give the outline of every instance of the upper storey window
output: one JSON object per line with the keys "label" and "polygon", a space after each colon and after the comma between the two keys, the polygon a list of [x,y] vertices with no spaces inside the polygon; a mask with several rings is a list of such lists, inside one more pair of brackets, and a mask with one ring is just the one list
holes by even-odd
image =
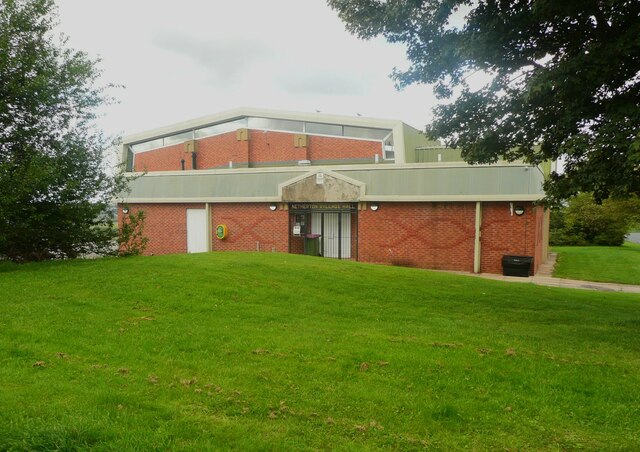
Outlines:
{"label": "upper storey window", "polygon": [[129,146],[133,153],[138,153],[154,149],[159,148],[164,146],[164,138],[155,139]]}
{"label": "upper storey window", "polygon": [[306,128],[305,132],[311,134],[315,134],[337,136],[343,136],[343,126],[339,125],[308,122],[306,122]]}
{"label": "upper storey window", "polygon": [[235,131],[241,128],[247,128],[247,117],[235,120],[221,123],[209,126],[195,130],[195,138],[197,139],[221,134]]}
{"label": "upper storey window", "polygon": [[344,130],[343,135],[346,137],[360,138],[365,139],[378,140],[382,140],[389,134],[389,130],[358,127],[344,126]]}
{"label": "upper storey window", "polygon": [[384,149],[384,158],[388,160],[394,160],[392,130],[375,128],[351,126],[336,124],[257,117],[243,117],[182,132],[130,145],[130,150],[135,154],[172,145],[179,144],[189,140],[198,139],[236,131],[242,128],[278,131],[350,138],[383,142]]}
{"label": "upper storey window", "polygon": [[190,131],[186,132],[164,137],[164,141],[163,145],[166,146],[183,143],[183,142],[194,139],[194,131]]}
{"label": "upper storey window", "polygon": [[248,129],[263,129],[281,131],[297,132],[301,133],[304,132],[304,123],[301,121],[297,121],[277,119],[250,117],[248,120]]}

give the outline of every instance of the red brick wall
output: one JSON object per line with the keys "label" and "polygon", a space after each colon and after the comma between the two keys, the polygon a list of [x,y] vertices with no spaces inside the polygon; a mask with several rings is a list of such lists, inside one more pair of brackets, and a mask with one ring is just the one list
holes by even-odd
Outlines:
{"label": "red brick wall", "polygon": [[[231,160],[235,164],[246,165],[249,157],[249,141],[237,141],[236,131],[197,140],[196,169],[207,169],[219,167],[227,167]],[[177,171],[182,169],[180,160],[185,159],[185,170],[192,169],[192,154],[184,152],[184,143],[182,143],[155,150],[136,154],[134,164],[134,171]]]}
{"label": "red brick wall", "polygon": [[[448,270],[473,271],[475,223],[475,202],[455,203],[381,203],[378,211],[374,212],[369,209],[352,214],[352,256],[360,261]],[[525,207],[525,215],[511,215],[509,202],[483,203],[483,216],[481,246],[481,273],[502,273],[502,255],[521,255],[534,256],[534,272],[542,261],[545,210],[530,203],[513,203]],[[303,253],[303,240],[290,238],[291,223],[290,212],[284,210],[270,211],[268,203],[211,204],[212,218],[212,235],[217,224],[227,224],[228,236],[223,240],[212,237],[213,250],[256,251],[258,242],[262,251],[288,252],[290,239],[292,253]],[[187,249],[186,208],[204,208],[205,204],[134,204],[129,206],[132,211],[142,210],[146,211],[145,234],[150,240],[145,254],[185,253]],[[120,205],[118,212],[120,223],[122,215]]]}
{"label": "red brick wall", "polygon": [[250,130],[249,155],[249,162],[254,163],[292,161],[307,160],[307,148],[302,147],[297,149],[294,145],[294,138],[295,134],[289,133],[255,130]]}
{"label": "red brick wall", "polygon": [[[325,160],[367,158],[373,159],[375,154],[381,155],[381,143],[376,141],[357,140],[346,138],[316,136],[308,135],[308,147],[297,148],[293,145],[295,133],[249,130],[249,141],[238,141],[236,131],[197,140],[197,169],[208,169],[228,166],[229,161],[233,161],[236,165],[245,165],[249,163],[287,162],[303,160]],[[183,143],[141,153],[135,155],[134,171],[181,171],[181,160],[185,159],[185,169],[192,169],[192,155],[184,151]]]}
{"label": "red brick wall", "polygon": [[178,171],[182,169],[180,160],[185,159],[185,169],[192,169],[192,157],[190,153],[184,152],[185,145],[181,143],[156,150],[136,154],[134,160],[134,171]]}
{"label": "red brick wall", "polygon": [[304,237],[300,236],[296,237],[292,236],[290,238],[290,250],[289,252],[293,254],[304,254]]}
{"label": "red brick wall", "polygon": [[[186,209],[201,209],[205,208],[205,204],[130,204],[129,208],[132,213],[142,210],[146,213],[146,218],[144,224],[144,236],[149,238],[148,244],[145,253],[146,255],[155,254],[187,253],[187,237],[186,214]],[[122,221],[122,205],[118,205],[118,220],[120,225]]]}
{"label": "red brick wall", "polygon": [[[304,236],[296,236],[290,235],[289,240],[289,252],[293,254],[304,254]],[[291,213],[289,217],[289,228],[288,233],[292,235],[293,228],[295,221],[295,214]],[[306,223],[307,233],[311,231],[311,215],[307,215]]]}
{"label": "red brick wall", "polygon": [[481,246],[481,272],[492,273],[502,273],[502,256],[509,255],[534,256],[534,266],[536,270],[540,262],[540,256],[536,256],[536,249],[540,248],[539,254],[541,254],[542,235],[539,240],[540,245],[536,244],[538,235],[542,231],[538,226],[542,208],[535,208],[532,203],[514,202],[514,206],[525,206],[525,213],[521,216],[511,215],[509,202],[495,202],[493,203],[483,203]]}
{"label": "red brick wall", "polygon": [[378,141],[371,141],[319,136],[309,136],[308,157],[309,160],[330,160],[339,159],[368,158],[373,159],[376,154],[382,157],[382,144]]}
{"label": "red brick wall", "polygon": [[282,210],[270,211],[268,203],[253,203],[251,204],[211,204],[212,220],[212,230],[215,234],[215,227],[220,224],[225,224],[228,229],[227,238],[220,240],[214,237],[212,246],[214,251],[257,251],[257,241],[261,251],[267,251],[288,252],[288,211]]}
{"label": "red brick wall", "polygon": [[381,152],[382,146],[380,142],[337,137],[331,137],[308,135],[308,147],[296,148],[294,144],[294,133],[251,130],[249,145],[249,161],[255,163],[308,160],[325,160],[367,158],[373,159],[375,154],[382,156]]}
{"label": "red brick wall", "polygon": [[228,167],[230,160],[236,165],[246,165],[249,160],[249,141],[237,141],[237,132],[232,132],[197,140],[197,169],[208,169],[220,167]]}
{"label": "red brick wall", "polygon": [[380,203],[379,210],[374,212],[369,209],[359,212],[358,223],[358,254],[361,261],[439,269],[466,271],[473,271],[475,216],[475,203]]}

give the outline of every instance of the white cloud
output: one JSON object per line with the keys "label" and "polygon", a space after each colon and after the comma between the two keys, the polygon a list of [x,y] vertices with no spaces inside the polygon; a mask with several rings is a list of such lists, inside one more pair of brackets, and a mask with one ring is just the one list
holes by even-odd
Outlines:
{"label": "white cloud", "polygon": [[276,79],[279,86],[285,91],[294,94],[317,94],[333,96],[366,95],[368,91],[368,80],[359,79],[356,74],[343,74],[331,72],[311,70],[307,72],[303,71],[290,72],[281,75]]}
{"label": "white cloud", "polygon": [[260,60],[268,58],[271,52],[270,48],[259,42],[239,38],[219,40],[205,40],[174,32],[164,33],[157,32],[152,42],[158,48],[172,52],[191,61],[197,69],[205,72],[205,77],[213,83],[226,85],[239,83],[253,65],[258,64]]}
{"label": "white cloud", "polygon": [[403,46],[389,44],[381,39],[361,41],[346,32],[343,24],[323,0],[236,0],[185,0],[164,3],[148,0],[81,0],[58,0],[60,11],[60,29],[70,36],[72,46],[102,58],[105,82],[124,84],[126,89],[113,92],[122,102],[107,109],[100,125],[109,133],[131,133],[241,106],[307,111],[319,110],[330,113],[401,119],[421,129],[428,121],[434,100],[429,87],[412,86],[401,92],[395,90],[388,76],[394,66],[407,67]]}

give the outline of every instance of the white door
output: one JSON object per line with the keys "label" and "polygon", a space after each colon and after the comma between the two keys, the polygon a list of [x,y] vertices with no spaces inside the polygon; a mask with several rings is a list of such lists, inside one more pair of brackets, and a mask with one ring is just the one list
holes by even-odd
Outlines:
{"label": "white door", "polygon": [[324,257],[350,259],[351,257],[351,222],[350,213],[346,212],[342,213],[332,212],[323,213],[315,212],[312,215],[312,233],[317,234],[321,234],[321,216],[324,216],[324,228],[322,241],[324,245],[322,254]]}
{"label": "white door", "polygon": [[207,231],[207,220],[206,209],[187,209],[187,252],[189,253],[208,252]]}

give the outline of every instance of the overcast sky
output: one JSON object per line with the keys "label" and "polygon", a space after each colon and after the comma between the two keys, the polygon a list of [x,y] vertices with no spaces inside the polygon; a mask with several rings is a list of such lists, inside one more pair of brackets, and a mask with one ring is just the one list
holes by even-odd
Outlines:
{"label": "overcast sky", "polygon": [[398,92],[389,76],[394,67],[407,68],[403,45],[392,45],[381,39],[362,41],[349,34],[335,12],[322,0],[182,0],[178,2],[161,2],[149,0],[56,0],[59,7],[59,30],[69,36],[72,47],[102,59],[100,66],[104,73],[104,81],[124,85],[124,89],[112,90],[121,103],[109,108],[99,123],[108,134],[129,134],[243,106],[274,109],[356,115],[402,120],[421,130],[429,121],[435,100],[428,86],[414,86]]}

